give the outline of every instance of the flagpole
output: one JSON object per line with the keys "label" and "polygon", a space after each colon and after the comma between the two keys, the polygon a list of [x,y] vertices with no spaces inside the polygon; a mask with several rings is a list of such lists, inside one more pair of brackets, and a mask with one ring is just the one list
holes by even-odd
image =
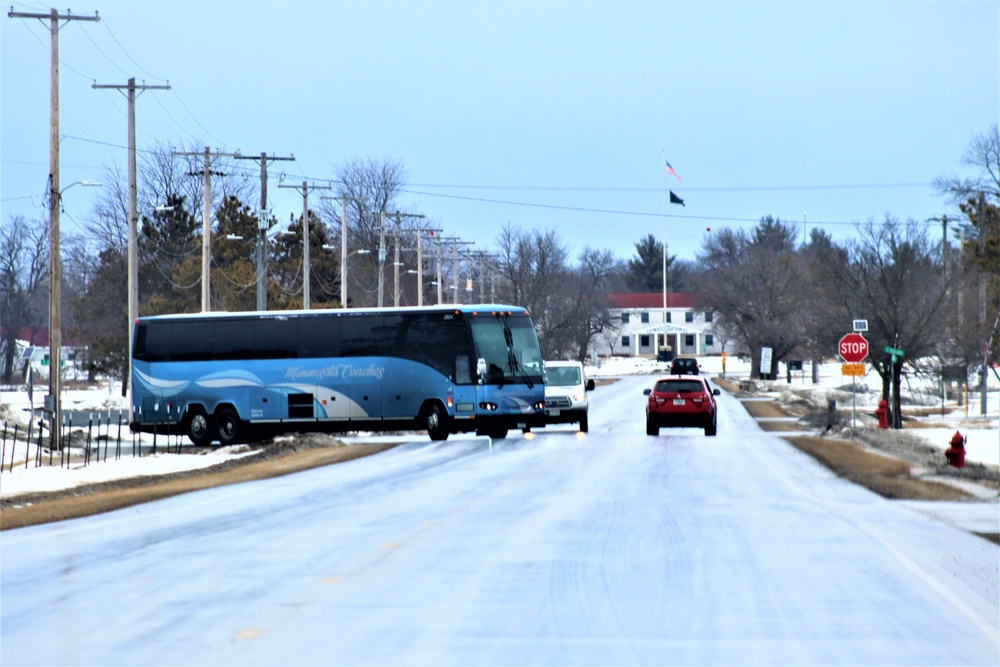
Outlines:
{"label": "flagpole", "polygon": [[664,167],[662,176],[663,180],[662,209],[662,228],[663,252],[662,260],[663,286],[663,347],[667,348],[668,296],[667,265],[666,258],[667,237],[666,226],[667,191],[666,176],[667,173],[666,166],[665,146],[661,147],[663,153]]}
{"label": "flagpole", "polygon": [[[662,207],[663,229],[663,254],[662,261],[663,283],[663,336],[664,348],[667,344],[667,331],[669,300],[669,289],[667,267],[667,237],[666,214],[668,190],[666,185],[667,173],[674,175],[679,181],[683,180],[677,173],[666,159],[665,146],[662,146],[663,172],[663,200]],[[669,202],[684,205],[683,200],[676,196],[673,192],[669,191]]]}

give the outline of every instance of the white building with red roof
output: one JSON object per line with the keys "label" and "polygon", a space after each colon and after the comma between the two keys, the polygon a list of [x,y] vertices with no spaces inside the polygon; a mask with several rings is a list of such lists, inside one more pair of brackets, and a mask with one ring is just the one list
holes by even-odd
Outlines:
{"label": "white building with red roof", "polygon": [[599,353],[626,356],[656,356],[660,347],[665,347],[676,356],[702,356],[722,354],[724,341],[713,331],[714,312],[700,307],[697,294],[689,292],[668,292],[665,297],[663,292],[644,293],[612,293],[608,294],[609,310],[618,328],[593,343]]}

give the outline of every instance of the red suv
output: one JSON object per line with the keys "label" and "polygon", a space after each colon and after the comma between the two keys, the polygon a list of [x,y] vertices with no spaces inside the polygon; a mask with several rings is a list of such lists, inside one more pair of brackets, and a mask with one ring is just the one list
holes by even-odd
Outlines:
{"label": "red suv", "polygon": [[652,389],[645,389],[644,393],[648,398],[646,409],[646,435],[658,435],[661,427],[694,427],[703,428],[706,436],[715,436],[717,432],[717,404],[714,397],[720,394],[719,389],[712,389],[703,377],[691,375],[678,375],[658,379]]}

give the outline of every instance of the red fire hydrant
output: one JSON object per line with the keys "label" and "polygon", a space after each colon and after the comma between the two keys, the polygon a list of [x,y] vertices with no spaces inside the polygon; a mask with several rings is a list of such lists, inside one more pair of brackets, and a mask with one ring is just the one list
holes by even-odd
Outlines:
{"label": "red fire hydrant", "polygon": [[950,465],[959,468],[965,468],[965,439],[958,430],[950,440],[950,447],[945,450],[945,455]]}
{"label": "red fire hydrant", "polygon": [[878,406],[875,412],[878,422],[878,427],[881,429],[888,429],[888,408],[886,399],[879,400]]}

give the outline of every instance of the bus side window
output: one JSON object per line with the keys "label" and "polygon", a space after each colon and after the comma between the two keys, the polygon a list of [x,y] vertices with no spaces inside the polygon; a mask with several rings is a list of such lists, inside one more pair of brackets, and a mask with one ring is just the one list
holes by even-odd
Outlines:
{"label": "bus side window", "polygon": [[460,355],[455,357],[455,384],[472,384],[472,378],[470,364],[470,358],[466,355]]}
{"label": "bus side window", "polygon": [[133,348],[133,356],[138,359],[142,359],[145,358],[147,351],[147,337],[148,325],[144,324],[140,324],[136,326],[135,337]]}

